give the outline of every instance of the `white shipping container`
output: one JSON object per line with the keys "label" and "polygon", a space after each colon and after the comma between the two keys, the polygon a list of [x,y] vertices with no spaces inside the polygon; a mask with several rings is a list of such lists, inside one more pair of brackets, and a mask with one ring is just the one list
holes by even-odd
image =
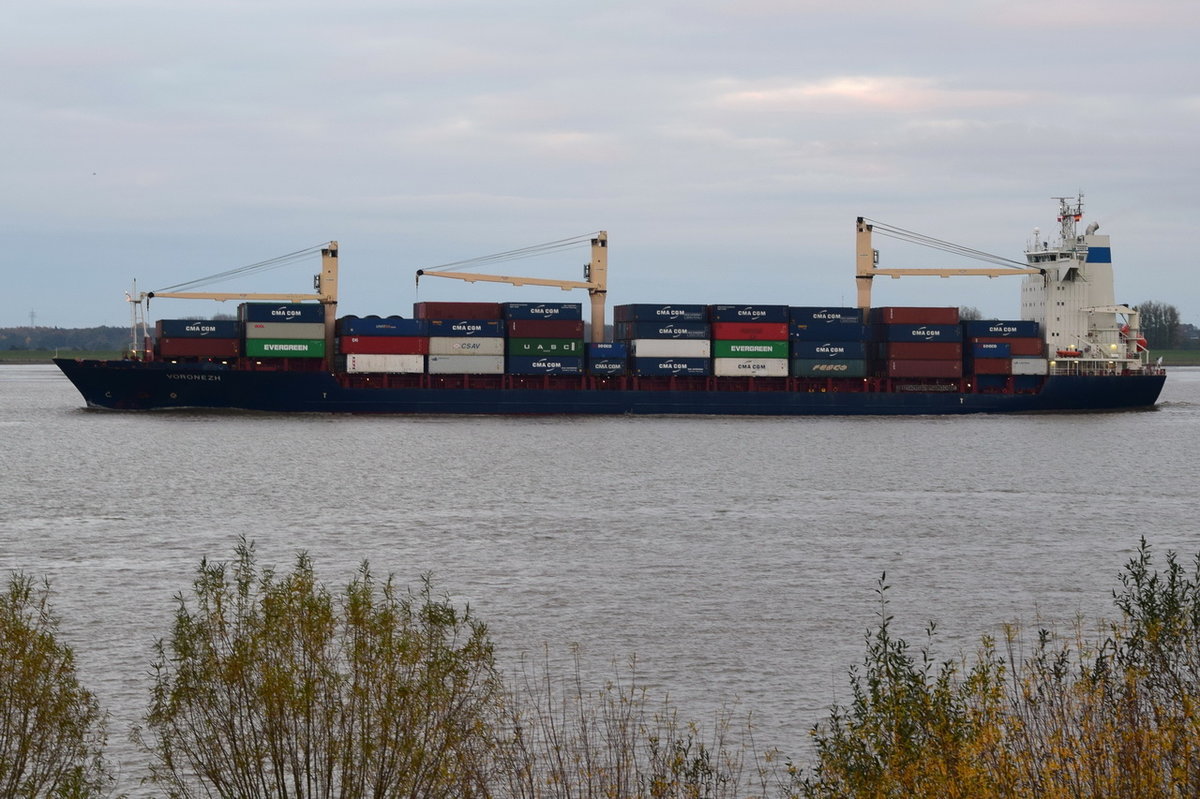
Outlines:
{"label": "white shipping container", "polygon": [[504,374],[505,357],[503,355],[430,355],[428,359],[428,374]]}
{"label": "white shipping container", "polygon": [[442,356],[451,355],[500,356],[505,354],[505,339],[501,337],[429,337],[429,354]]}
{"label": "white shipping container", "polygon": [[1011,367],[1011,374],[1016,375],[1046,375],[1048,372],[1048,363],[1047,359],[1041,358],[1012,358]]}
{"label": "white shipping container", "polygon": [[707,340],[683,339],[635,339],[630,342],[632,356],[637,357],[664,358],[711,358],[711,342]]}
{"label": "white shipping container", "polygon": [[351,373],[423,373],[425,369],[425,356],[418,354],[346,354],[345,359],[345,371]]}
{"label": "white shipping container", "polygon": [[788,360],[783,358],[768,358],[754,359],[732,358],[713,358],[713,374],[718,377],[733,376],[748,376],[787,377],[789,369]]}
{"label": "white shipping container", "polygon": [[309,340],[324,339],[325,335],[325,325],[320,323],[262,322],[245,322],[245,337],[255,339],[276,339],[280,340],[295,339],[305,339]]}

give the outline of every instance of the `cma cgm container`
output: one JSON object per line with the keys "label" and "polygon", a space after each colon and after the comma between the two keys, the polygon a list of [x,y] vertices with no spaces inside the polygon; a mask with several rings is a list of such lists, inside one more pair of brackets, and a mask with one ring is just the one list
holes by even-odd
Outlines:
{"label": "cma cgm container", "polygon": [[635,357],[631,360],[633,374],[640,376],[709,376],[711,372],[711,359],[705,358],[671,358]]}
{"label": "cma cgm container", "polygon": [[705,322],[618,322],[614,324],[615,336],[618,340],[651,339],[696,339],[708,340],[710,336],[710,325]]}
{"label": "cma cgm container", "polygon": [[372,336],[415,337],[428,336],[428,325],[425,319],[407,319],[396,316],[383,317],[373,316],[362,317],[346,316],[337,320],[335,329],[338,336]]}
{"label": "cma cgm container", "polygon": [[438,355],[430,354],[427,360],[427,370],[429,374],[504,374],[504,355]]}
{"label": "cma cgm container", "polygon": [[712,367],[714,376],[723,377],[741,376],[764,377],[786,377],[788,373],[788,362],[786,358],[739,358],[719,357],[712,360]]}
{"label": "cma cgm container", "polygon": [[784,323],[756,322],[712,322],[711,327],[711,336],[713,340],[760,341],[788,341],[788,325]]}
{"label": "cma cgm container", "polygon": [[429,337],[428,342],[428,354],[441,356],[458,355],[501,356],[505,355],[506,339],[497,337]]}
{"label": "cma cgm container", "polygon": [[708,317],[710,321],[715,323],[722,322],[726,323],[745,322],[770,323],[787,323],[789,319],[788,305],[709,305],[708,310]]}
{"label": "cma cgm container", "polygon": [[510,302],[502,304],[501,308],[502,316],[505,320],[515,321],[536,320],[582,320],[582,303],[542,303]]}
{"label": "cma cgm container", "polygon": [[878,341],[891,342],[962,342],[962,329],[957,325],[916,324],[897,323],[895,324],[880,324],[873,326],[873,338]]}
{"label": "cma cgm container", "polygon": [[413,316],[418,319],[436,320],[473,319],[481,319],[500,320],[502,316],[500,303],[482,302],[421,302],[414,304]]}
{"label": "cma cgm container", "polygon": [[429,353],[429,338],[425,337],[399,336],[341,336],[337,341],[338,352],[344,354],[384,354],[407,355],[424,355]]}
{"label": "cma cgm container", "polygon": [[579,375],[584,373],[584,359],[580,356],[509,356],[507,364],[506,373],[516,375]]}
{"label": "cma cgm container", "polygon": [[161,319],[156,321],[155,330],[157,339],[170,338],[174,339],[193,338],[236,339],[242,335],[242,323],[236,320],[183,320]]}
{"label": "cma cgm container", "polygon": [[423,373],[425,369],[425,356],[417,354],[347,354],[338,357],[338,365],[345,371],[351,373],[381,373],[402,374]]}
{"label": "cma cgm container", "polygon": [[207,358],[234,358],[241,354],[241,338],[236,338],[184,337],[182,338],[158,338],[155,344],[155,351],[160,357],[167,358],[194,357]]}
{"label": "cma cgm container", "polygon": [[798,340],[793,340],[790,344],[792,358],[813,359],[840,359],[863,360],[867,355],[867,344],[862,341],[826,341],[822,342]]}
{"label": "cma cgm container", "polygon": [[682,339],[664,339],[649,338],[629,340],[630,351],[635,358],[711,358],[712,343],[708,340]]}
{"label": "cma cgm container", "polygon": [[615,306],[613,316],[614,322],[705,322],[708,318],[707,306],[694,304],[627,304]]}
{"label": "cma cgm container", "polygon": [[864,321],[862,309],[855,307],[799,307],[793,306],[788,308],[789,314],[789,323],[809,325],[814,324],[862,324]]}
{"label": "cma cgm container", "polygon": [[238,310],[239,321],[246,322],[279,323],[324,323],[325,317],[324,305],[309,303],[241,303]]}
{"label": "cma cgm container", "polygon": [[498,338],[504,336],[504,330],[503,323],[499,320],[462,318],[452,319],[432,319],[428,321],[430,337],[463,337]]}
{"label": "cma cgm container", "polygon": [[586,344],[586,367],[588,374],[600,376],[621,376],[627,373],[628,345],[624,342],[604,342]]}
{"label": "cma cgm container", "polygon": [[250,357],[256,357],[319,358],[325,355],[325,339],[279,339],[245,338],[245,354]]}
{"label": "cma cgm container", "polygon": [[874,324],[933,325],[959,325],[959,310],[955,307],[878,307],[871,309],[869,321]]}
{"label": "cma cgm container", "polygon": [[1040,338],[1040,326],[1036,321],[1020,320],[970,320],[962,323],[964,334],[967,338]]}

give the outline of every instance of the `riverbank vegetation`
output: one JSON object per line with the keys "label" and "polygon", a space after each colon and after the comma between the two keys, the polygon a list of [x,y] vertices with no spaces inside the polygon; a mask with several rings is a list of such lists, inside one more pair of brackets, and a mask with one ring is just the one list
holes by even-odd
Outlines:
{"label": "riverbank vegetation", "polygon": [[[1180,797],[1200,795],[1200,555],[1188,566],[1170,552],[1159,569],[1144,541],[1118,577],[1112,621],[1090,627],[1081,619],[1068,630],[1023,630],[1012,625],[980,639],[976,652],[941,661],[934,653],[935,626],[917,646],[895,634],[885,578],[878,581],[878,621],[866,637],[863,661],[849,672],[850,698],[811,730],[811,752],[757,752],[747,724],[728,711],[707,727],[683,718],[666,696],[651,696],[632,664],[601,686],[586,686],[579,672],[556,674],[548,656],[507,673],[496,661],[488,629],[473,613],[437,593],[427,577],[415,591],[373,577],[365,563],[341,592],[327,589],[304,554],[286,574],[258,566],[252,544],[241,543],[231,563],[202,562],[190,592],[177,596],[174,623],[157,648],[148,712],[136,736],[153,764],[147,781],[169,797],[435,797],[683,799],[906,797]],[[99,709],[75,679],[69,650],[59,645],[43,591],[18,574],[6,599],[0,699],[0,792],[17,759],[8,743],[31,733],[20,721],[37,717],[39,734],[61,743],[35,751],[57,753],[56,765],[36,768],[69,775],[69,791],[3,795],[106,796]],[[59,679],[61,692],[30,690],[37,680],[9,678],[33,668]]]}

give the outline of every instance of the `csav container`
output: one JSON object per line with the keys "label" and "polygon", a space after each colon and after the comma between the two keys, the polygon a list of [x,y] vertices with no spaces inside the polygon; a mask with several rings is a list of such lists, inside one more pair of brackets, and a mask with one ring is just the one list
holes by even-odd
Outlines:
{"label": "csav container", "polygon": [[738,322],[765,323],[787,323],[789,319],[789,308],[785,305],[709,305],[708,310],[708,318],[712,322],[734,323]]}
{"label": "csav container", "polygon": [[504,373],[504,355],[436,355],[430,354],[427,359],[427,373],[432,374],[460,374],[495,375]]}
{"label": "csav container", "polygon": [[507,354],[511,356],[527,356],[550,355],[582,357],[584,353],[584,342],[579,339],[563,339],[509,338],[507,344]]}
{"label": "csav container", "polygon": [[428,336],[428,325],[425,319],[407,319],[396,316],[382,317],[374,316],[362,317],[348,316],[337,320],[336,331],[339,336],[386,336],[411,337]]}
{"label": "csav container", "polygon": [[712,322],[711,327],[711,336],[713,340],[764,341],[788,341],[788,325],[784,323],[756,322]]}
{"label": "csav container", "polygon": [[242,336],[242,322],[235,320],[179,320],[161,319],[156,321],[155,330],[157,338],[196,338],[235,339]]}
{"label": "csav container", "polygon": [[504,356],[506,347],[506,340],[502,338],[490,337],[484,338],[462,337],[429,337],[428,354],[433,355],[467,355],[490,356]]}
{"label": "csav container", "polygon": [[485,302],[420,302],[413,305],[413,316],[418,319],[437,320],[474,319],[481,319],[498,320],[502,318],[501,304],[497,303]]}
{"label": "csav container", "polygon": [[617,322],[614,326],[616,339],[621,340],[648,339],[699,339],[708,340],[710,336],[710,325],[705,322]]}
{"label": "csav container", "polygon": [[289,323],[324,323],[325,319],[324,305],[312,303],[242,303],[238,309],[239,322]]}
{"label": "csav container", "polygon": [[584,324],[582,320],[559,319],[537,319],[531,320],[517,319],[506,322],[507,335],[511,338],[582,339],[584,335]]}
{"label": "csav container", "polygon": [[997,320],[970,320],[962,323],[965,336],[969,338],[1040,338],[1040,326],[1036,321],[1018,320],[1013,321]]}
{"label": "csav container", "polygon": [[766,359],[787,359],[789,355],[789,343],[785,341],[731,341],[719,340],[713,342],[713,357],[717,358]]}
{"label": "csav container", "polygon": [[960,321],[958,307],[880,307],[871,309],[869,317],[870,322],[878,324],[931,325],[958,325]]}
{"label": "csav container", "polygon": [[278,339],[246,338],[245,343],[245,354],[250,357],[291,357],[310,358],[323,357],[325,353],[325,339]]}
{"label": "csav container", "polygon": [[349,373],[381,373],[402,374],[423,373],[425,369],[425,356],[417,354],[361,354],[353,353],[339,356],[337,365],[343,371]]}
{"label": "csav container", "polygon": [[466,337],[495,338],[504,336],[504,326],[500,320],[456,318],[457,319],[430,319],[428,323],[430,337]]}
{"label": "csav container", "polygon": [[342,336],[337,341],[337,352],[344,354],[391,354],[404,355],[415,354],[424,355],[429,353],[429,339],[425,337],[391,336]]}
{"label": "csav container", "polygon": [[564,375],[580,375],[584,373],[584,359],[580,356],[510,356],[507,360],[506,373],[517,375],[539,375],[543,374]]}
{"label": "csav container", "polygon": [[155,347],[156,353],[162,358],[189,357],[218,358],[234,358],[241,354],[241,338],[206,338],[183,337],[181,338],[161,338],[157,340]]}
{"label": "csav container", "polygon": [[722,357],[713,359],[712,366],[714,376],[722,377],[731,376],[781,377],[788,377],[788,362],[786,358],[733,358]]}
{"label": "csav container", "polygon": [[862,360],[867,357],[867,343],[860,341],[853,341],[815,342],[792,340],[790,344],[790,354],[792,358],[812,359],[839,359]]}
{"label": "csav container", "polygon": [[248,322],[244,326],[245,338],[250,339],[323,339],[325,334],[325,326],[321,323],[263,322]]}
{"label": "csav container", "polygon": [[501,308],[502,316],[506,320],[582,320],[582,303],[538,303],[510,302],[502,304]]}
{"label": "csav container", "polygon": [[636,357],[631,359],[631,370],[634,375],[643,376],[709,376],[711,372],[711,358],[672,358]]}
{"label": "csav container", "polygon": [[819,359],[793,358],[789,364],[789,372],[791,376],[800,377],[835,377],[862,378],[868,376],[868,362],[864,359],[848,359],[844,358],[832,359],[823,358]]}
{"label": "csav container", "polygon": [[634,357],[657,358],[710,358],[712,353],[712,343],[707,340],[677,339],[635,339],[630,341],[630,352]]}
{"label": "csav container", "polygon": [[613,322],[705,322],[708,318],[708,306],[692,304],[627,304],[614,307]]}

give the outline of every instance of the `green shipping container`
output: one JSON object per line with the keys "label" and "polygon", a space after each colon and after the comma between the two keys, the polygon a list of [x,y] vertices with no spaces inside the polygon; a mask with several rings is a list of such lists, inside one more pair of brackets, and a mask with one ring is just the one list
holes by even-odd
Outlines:
{"label": "green shipping container", "polygon": [[856,359],[790,359],[790,375],[796,377],[829,377],[860,378],[867,377],[867,361]]}
{"label": "green shipping container", "polygon": [[789,341],[748,341],[714,340],[712,344],[713,348],[713,357],[720,358],[739,358],[748,359],[771,358],[787,358],[789,354]]}
{"label": "green shipping container", "polygon": [[582,339],[508,339],[507,354],[517,356],[557,355],[568,356],[584,356],[584,343]]}
{"label": "green shipping container", "polygon": [[325,353],[325,339],[263,339],[247,338],[245,342],[246,348],[246,355],[250,357],[323,357]]}

